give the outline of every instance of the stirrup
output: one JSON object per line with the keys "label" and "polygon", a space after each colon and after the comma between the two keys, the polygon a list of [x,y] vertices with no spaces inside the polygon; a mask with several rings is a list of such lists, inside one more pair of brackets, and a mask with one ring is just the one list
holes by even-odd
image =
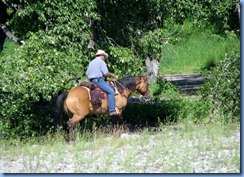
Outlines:
{"label": "stirrup", "polygon": [[109,116],[115,116],[120,115],[115,111],[113,111],[109,113]]}
{"label": "stirrup", "polygon": [[121,114],[118,108],[119,107],[115,107],[115,110],[118,115],[120,115]]}

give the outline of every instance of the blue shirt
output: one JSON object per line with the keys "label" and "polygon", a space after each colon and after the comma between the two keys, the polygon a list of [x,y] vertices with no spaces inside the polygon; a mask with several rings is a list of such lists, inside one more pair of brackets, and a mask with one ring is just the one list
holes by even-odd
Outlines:
{"label": "blue shirt", "polygon": [[96,58],[92,60],[89,64],[87,69],[86,74],[90,80],[92,78],[104,77],[104,75],[108,73],[108,69],[106,64],[103,60],[98,57],[96,57]]}

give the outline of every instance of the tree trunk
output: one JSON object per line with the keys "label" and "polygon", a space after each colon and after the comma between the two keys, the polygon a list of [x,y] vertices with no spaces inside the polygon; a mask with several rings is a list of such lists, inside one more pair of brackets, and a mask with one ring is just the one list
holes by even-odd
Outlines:
{"label": "tree trunk", "polygon": [[241,13],[240,15],[241,11],[240,13],[241,9],[240,11],[240,5],[238,4],[236,8],[237,8],[239,19],[240,22],[240,17]]}
{"label": "tree trunk", "polygon": [[[1,0],[0,2],[0,23],[5,23],[7,18],[8,18],[7,9],[6,3],[5,5]],[[0,54],[3,49],[4,42],[6,37],[5,33],[1,30],[0,31]]]}
{"label": "tree trunk", "polygon": [[0,30],[0,54],[3,49],[3,47],[6,36],[2,30]]}
{"label": "tree trunk", "polygon": [[0,26],[3,31],[8,38],[13,41],[19,44],[20,45],[24,44],[16,37],[16,36],[12,34],[4,24],[0,23]]}
{"label": "tree trunk", "polygon": [[148,80],[149,84],[153,82],[157,79],[158,75],[159,68],[160,64],[158,61],[153,59],[147,58],[146,60],[147,72],[148,76],[149,74],[149,78]]}
{"label": "tree trunk", "polygon": [[[95,37],[94,30],[93,31],[90,37],[90,43],[88,45],[88,49],[94,49],[95,45]],[[94,29],[94,25],[94,21],[91,19],[89,19],[89,27],[92,29]]]}

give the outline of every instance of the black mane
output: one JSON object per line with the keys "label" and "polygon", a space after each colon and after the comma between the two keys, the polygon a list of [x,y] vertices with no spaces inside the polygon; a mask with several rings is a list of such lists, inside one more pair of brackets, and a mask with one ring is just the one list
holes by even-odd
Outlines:
{"label": "black mane", "polygon": [[121,92],[126,88],[130,90],[135,88],[136,86],[135,76],[129,76],[118,80],[119,84],[117,82],[116,84],[119,92]]}

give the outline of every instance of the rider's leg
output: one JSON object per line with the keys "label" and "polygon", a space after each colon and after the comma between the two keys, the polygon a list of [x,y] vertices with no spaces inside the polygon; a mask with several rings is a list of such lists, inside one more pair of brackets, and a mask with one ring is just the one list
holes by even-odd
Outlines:
{"label": "rider's leg", "polygon": [[113,89],[102,79],[94,79],[91,81],[106,92],[108,93],[108,102],[109,112],[111,112],[115,111],[115,101],[114,94],[115,94]]}

